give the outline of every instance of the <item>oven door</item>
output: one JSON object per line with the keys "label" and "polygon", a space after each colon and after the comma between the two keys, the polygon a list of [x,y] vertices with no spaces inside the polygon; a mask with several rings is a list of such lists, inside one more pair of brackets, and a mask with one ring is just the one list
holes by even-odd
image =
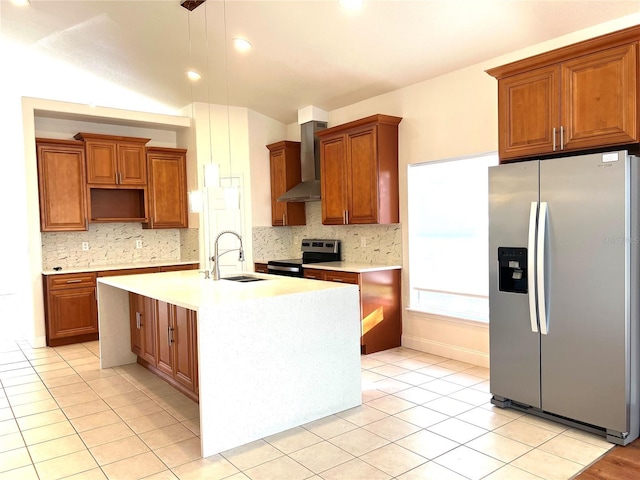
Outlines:
{"label": "oven door", "polygon": [[302,265],[278,263],[274,262],[268,262],[267,269],[269,274],[284,276],[297,277],[303,277],[303,270]]}

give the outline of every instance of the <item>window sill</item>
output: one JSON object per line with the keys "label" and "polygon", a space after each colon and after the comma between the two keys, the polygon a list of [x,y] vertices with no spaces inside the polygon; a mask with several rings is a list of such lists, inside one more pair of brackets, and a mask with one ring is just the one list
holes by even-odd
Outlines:
{"label": "window sill", "polygon": [[432,312],[418,309],[413,307],[409,307],[404,310],[424,317],[435,318],[444,321],[448,322],[461,324],[485,329],[489,329],[489,321],[480,320],[469,318],[463,318],[450,316],[445,314]]}

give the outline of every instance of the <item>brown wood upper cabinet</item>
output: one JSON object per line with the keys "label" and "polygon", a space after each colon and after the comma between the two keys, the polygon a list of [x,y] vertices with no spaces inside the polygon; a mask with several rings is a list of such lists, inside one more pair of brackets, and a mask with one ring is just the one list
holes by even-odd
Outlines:
{"label": "brown wood upper cabinet", "polygon": [[74,138],[85,141],[87,161],[87,183],[95,185],[128,185],[143,186],[147,185],[147,174],[145,152],[145,145],[151,139],[133,137],[115,136],[80,132]]}
{"label": "brown wood upper cabinet", "polygon": [[293,226],[306,224],[305,207],[304,203],[290,202],[278,202],[277,198],[301,182],[301,159],[300,154],[301,146],[300,142],[286,141],[281,141],[267,146],[270,152],[271,209],[272,215],[272,226]]}
{"label": "brown wood upper cabinet", "polygon": [[146,147],[147,156],[150,218],[147,226],[151,228],[188,228],[188,221],[186,155],[187,150],[183,149],[154,147]]}
{"label": "brown wood upper cabinet", "polygon": [[486,71],[498,80],[499,153],[501,162],[543,155],[580,151],[640,142],[638,118],[638,40],[640,36],[640,27],[632,27]]}
{"label": "brown wood upper cabinet", "polygon": [[88,229],[85,178],[85,166],[84,143],[76,141],[47,139],[36,138],[41,232],[68,231],[84,231]]}
{"label": "brown wood upper cabinet", "polygon": [[398,163],[398,128],[401,118],[384,115],[374,115],[362,119],[316,132],[320,139],[322,223],[326,225],[365,224],[386,224],[399,222]]}

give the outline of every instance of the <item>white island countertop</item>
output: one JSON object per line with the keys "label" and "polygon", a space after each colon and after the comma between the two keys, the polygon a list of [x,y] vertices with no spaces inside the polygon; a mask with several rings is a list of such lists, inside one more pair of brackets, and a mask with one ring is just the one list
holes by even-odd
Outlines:
{"label": "white island countertop", "polygon": [[197,360],[201,453],[205,457],[320,419],[361,404],[360,353],[360,307],[358,286],[298,278],[251,273],[243,274],[266,279],[248,283],[207,279],[197,271],[170,272],[99,278],[97,283],[100,338],[101,368],[136,363],[137,357],[131,351],[131,333],[129,291],[197,312]]}

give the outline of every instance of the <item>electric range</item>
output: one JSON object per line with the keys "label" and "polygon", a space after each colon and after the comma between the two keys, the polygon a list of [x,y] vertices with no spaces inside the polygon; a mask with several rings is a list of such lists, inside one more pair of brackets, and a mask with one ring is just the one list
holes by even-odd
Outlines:
{"label": "electric range", "polygon": [[268,261],[267,265],[268,273],[278,275],[296,277],[303,277],[304,273],[303,264],[307,264],[336,261],[341,261],[341,241],[333,239],[302,239],[301,246],[302,258]]}

